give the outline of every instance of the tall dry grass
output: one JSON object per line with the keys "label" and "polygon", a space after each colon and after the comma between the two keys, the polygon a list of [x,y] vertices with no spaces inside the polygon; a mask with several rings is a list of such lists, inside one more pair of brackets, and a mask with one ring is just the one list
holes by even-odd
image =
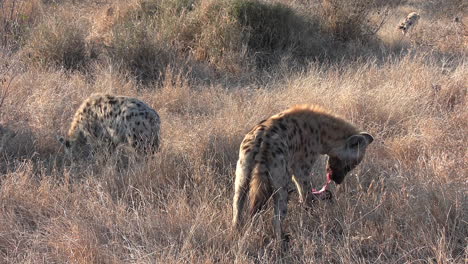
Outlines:
{"label": "tall dry grass", "polygon": [[[15,134],[4,141],[0,154],[0,262],[11,263],[384,263],[464,263],[467,258],[467,137],[468,126],[467,87],[468,65],[461,49],[431,49],[408,38],[403,40],[392,24],[416,1],[393,6],[388,21],[378,33],[379,43],[369,43],[361,39],[329,43],[342,49],[327,57],[328,47],[324,47],[321,60],[306,59],[300,63],[288,49],[273,51],[286,57],[268,66],[257,67],[250,48],[240,53],[237,46],[222,50],[228,57],[224,62],[215,60],[224,56],[208,52],[209,48],[226,47],[216,34],[198,27],[195,36],[187,29],[203,21],[207,28],[217,27],[227,35],[225,20],[210,20],[208,15],[216,5],[216,1],[158,1],[97,3],[92,6],[63,1],[47,7],[55,14],[44,18],[30,32],[55,33],[44,39],[38,34],[24,36],[28,41],[17,52],[10,50],[0,57],[0,64],[16,74],[3,77],[9,82],[8,94],[0,108],[0,138],[7,129]],[[286,227],[291,236],[288,250],[281,253],[274,242],[271,226],[272,210],[268,210],[238,234],[230,233],[232,186],[239,145],[246,132],[258,121],[293,105],[303,103],[320,104],[374,135],[375,140],[362,164],[346,177],[344,185],[333,187],[334,203],[318,203],[311,211],[298,205],[296,195],[292,195]],[[120,168],[115,156],[97,158],[93,161],[69,161],[54,137],[66,133],[74,112],[83,99],[94,92],[105,92],[138,97],[148,103],[161,114],[163,147],[159,153],[145,162],[132,161],[128,168]],[[52,54],[70,55],[66,49],[82,46],[84,51],[80,67],[65,67],[60,60],[50,60]],[[303,20],[310,19],[311,14],[300,11],[309,1],[277,1]],[[142,82],[141,75],[143,68],[165,77],[155,82]],[[322,185],[324,160],[320,160],[313,171],[315,185]],[[172,12],[173,27],[159,30],[156,24],[171,17],[151,12]],[[131,54],[159,54],[164,51],[162,63]],[[77,20],[58,22],[62,14],[71,10]],[[69,35],[54,34],[71,25],[79,29]],[[327,33],[313,33],[325,38],[312,43],[316,45],[332,40]],[[227,68],[229,56],[238,61],[237,70]],[[208,57],[197,57],[196,49],[207,50]],[[56,49],[42,49],[52,43],[64,43]],[[24,55],[32,51],[47,51],[30,58]],[[142,15],[153,22],[142,25]],[[93,19],[105,19],[99,27]],[[220,2],[220,8],[228,6],[229,2]],[[131,42],[141,34],[140,42]],[[344,54],[338,61],[335,54]]]}
{"label": "tall dry grass", "polygon": [[40,18],[43,6],[40,0],[25,0],[21,1],[17,0],[5,0],[0,2],[0,47],[15,50],[23,44],[25,35],[32,25],[33,26]]}

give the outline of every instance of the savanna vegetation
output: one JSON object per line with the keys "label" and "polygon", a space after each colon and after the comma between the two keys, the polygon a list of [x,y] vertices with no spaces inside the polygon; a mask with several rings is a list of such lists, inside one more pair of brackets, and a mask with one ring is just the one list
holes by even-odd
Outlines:
{"label": "savanna vegetation", "polygon": [[[468,74],[467,3],[461,0],[272,0],[2,0],[0,6],[0,263],[465,263],[468,257],[468,152],[468,118],[467,95]],[[344,184],[332,187],[334,202],[318,202],[312,210],[299,206],[296,194],[291,196],[286,227],[291,237],[287,251],[281,252],[274,241],[271,226],[272,210],[267,210],[239,234],[230,232],[234,172],[240,143],[246,132],[259,121],[294,104],[318,104],[341,116],[374,135],[375,140],[369,148],[365,159],[345,180]],[[147,102],[160,114],[162,122],[162,149],[144,162],[130,159],[130,165],[120,168],[115,154],[99,153],[93,160],[69,160],[56,138],[65,134],[79,104],[91,94],[98,92],[132,96]],[[414,10],[422,16],[418,25],[404,37],[397,28],[399,22]],[[324,159],[314,168],[313,175],[317,188],[325,182]]]}

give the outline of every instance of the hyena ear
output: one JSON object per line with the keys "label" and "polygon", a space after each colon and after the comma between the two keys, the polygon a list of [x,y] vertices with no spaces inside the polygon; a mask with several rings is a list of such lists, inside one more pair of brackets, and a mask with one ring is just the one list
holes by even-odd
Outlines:
{"label": "hyena ear", "polygon": [[361,132],[361,133],[351,136],[347,139],[346,146],[347,148],[351,149],[355,149],[364,148],[368,145],[373,142],[373,138],[369,133],[365,132]]}
{"label": "hyena ear", "polygon": [[373,136],[366,132],[361,132],[360,135],[364,136],[366,138],[367,144],[369,144],[373,142],[374,140]]}

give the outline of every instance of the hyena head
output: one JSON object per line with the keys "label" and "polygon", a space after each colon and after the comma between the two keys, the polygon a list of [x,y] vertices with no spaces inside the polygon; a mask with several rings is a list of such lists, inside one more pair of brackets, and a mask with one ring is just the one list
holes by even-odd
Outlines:
{"label": "hyena head", "polygon": [[91,151],[90,145],[88,144],[87,143],[86,137],[84,136],[82,132],[79,132],[77,137],[75,138],[70,138],[58,137],[58,140],[63,146],[66,154],[71,156],[78,157],[85,157],[90,155]]}
{"label": "hyena head", "polygon": [[361,162],[364,157],[367,146],[373,141],[373,137],[369,134],[365,132],[361,132],[361,133],[351,136],[346,140],[344,145],[337,148],[329,154],[329,156],[326,168],[327,168],[327,172],[331,174],[331,178],[335,183],[340,184],[344,179],[347,173],[353,169]]}

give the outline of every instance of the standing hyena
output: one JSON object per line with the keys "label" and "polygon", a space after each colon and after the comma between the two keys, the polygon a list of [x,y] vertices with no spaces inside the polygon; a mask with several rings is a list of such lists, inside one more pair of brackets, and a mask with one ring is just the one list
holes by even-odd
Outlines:
{"label": "standing hyena", "polygon": [[411,12],[405,19],[406,20],[402,21],[398,27],[398,29],[400,29],[405,36],[406,34],[410,29],[415,27],[420,18],[420,16],[419,14],[415,12]]}
{"label": "standing hyena", "polygon": [[236,168],[235,191],[233,202],[233,227],[237,229],[241,226],[241,213],[248,193],[249,195],[251,216],[257,213],[271,196],[273,196],[274,208],[273,226],[277,238],[282,238],[282,231],[281,224],[287,213],[288,186],[293,180],[298,191],[301,202],[305,202],[312,189],[310,175],[312,167],[319,154],[325,154],[329,156],[327,167],[328,174],[335,183],[340,184],[343,180],[346,174],[359,164],[364,156],[366,148],[374,139],[369,133],[361,132],[347,122],[315,106],[302,105],[294,107],[261,122],[248,133],[241,144],[238,163]]}
{"label": "standing hyena", "polygon": [[68,132],[68,139],[60,138],[59,140],[65,147],[66,152],[83,156],[93,150],[95,151],[104,147],[112,150],[120,144],[125,144],[133,148],[139,152],[154,152],[158,150],[160,143],[160,118],[157,112],[145,103],[135,98],[98,94],[94,94],[83,102],[75,114],[70,128]]}

